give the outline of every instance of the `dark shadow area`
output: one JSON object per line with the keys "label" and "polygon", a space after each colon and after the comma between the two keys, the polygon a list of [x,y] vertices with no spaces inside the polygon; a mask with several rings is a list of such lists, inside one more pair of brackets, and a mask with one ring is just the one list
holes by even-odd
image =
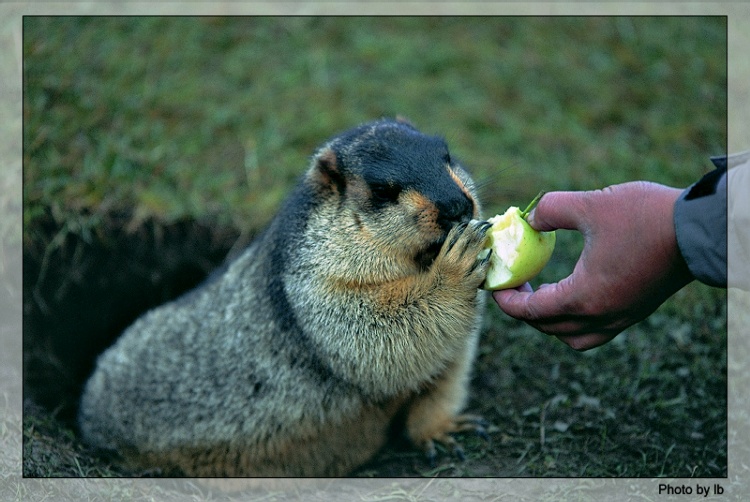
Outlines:
{"label": "dark shadow area", "polygon": [[146,310],[175,298],[196,285],[221,263],[238,238],[239,232],[205,223],[186,221],[164,224],[148,221],[131,230],[127,230],[130,219],[125,215],[110,215],[91,232],[70,233],[55,223],[51,214],[35,220],[34,228],[26,228],[23,258],[23,310],[24,399],[54,413],[57,419],[73,426],[79,396],[84,382],[92,370],[97,355],[113,343],[121,332]]}

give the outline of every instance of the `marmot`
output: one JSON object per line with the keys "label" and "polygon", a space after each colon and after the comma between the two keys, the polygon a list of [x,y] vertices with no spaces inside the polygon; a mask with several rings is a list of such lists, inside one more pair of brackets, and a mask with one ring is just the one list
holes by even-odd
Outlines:
{"label": "marmot", "polygon": [[274,476],[342,476],[368,461],[384,444],[397,416],[411,442],[433,455],[435,440],[461,451],[450,433],[482,427],[473,416],[459,414],[465,404],[470,367],[475,356],[483,299],[480,287],[486,273],[487,259],[477,260],[488,225],[481,221],[475,186],[467,172],[451,158],[445,140],[423,134],[403,120],[380,119],[339,134],[316,151],[303,177],[265,231],[240,255],[198,287],[179,298],[144,314],[101,356],[83,392],[78,419],[83,439],[94,447],[118,453],[129,467],[197,477]]}

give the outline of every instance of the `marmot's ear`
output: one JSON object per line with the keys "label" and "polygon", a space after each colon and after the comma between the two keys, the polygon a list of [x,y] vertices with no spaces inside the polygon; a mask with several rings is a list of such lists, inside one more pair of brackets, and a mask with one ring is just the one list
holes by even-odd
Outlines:
{"label": "marmot's ear", "polygon": [[335,152],[329,148],[325,148],[316,155],[314,160],[314,164],[308,174],[308,179],[318,188],[323,191],[336,192],[340,194],[344,193],[346,186],[345,176],[340,170]]}

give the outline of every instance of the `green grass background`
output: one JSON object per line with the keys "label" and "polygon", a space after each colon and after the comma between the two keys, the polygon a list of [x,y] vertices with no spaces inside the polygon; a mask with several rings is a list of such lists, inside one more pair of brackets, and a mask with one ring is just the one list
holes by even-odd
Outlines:
{"label": "green grass background", "polygon": [[[51,214],[58,228],[93,239],[112,213],[126,214],[133,229],[147,220],[169,223],[186,219],[208,221],[252,234],[266,224],[320,142],[343,130],[376,117],[403,115],[425,132],[443,135],[480,184],[487,214],[526,203],[540,190],[587,190],[639,178],[684,187],[711,168],[707,157],[726,149],[726,19],[721,17],[389,18],[76,18],[25,17],[24,21],[23,170],[24,238],[35,238],[45,214]],[[642,476],[726,476],[726,302],[724,293],[694,283],[676,295],[655,314],[609,345],[582,355],[489,308],[470,408],[492,418],[497,428],[490,446],[477,445],[465,464],[444,464],[433,472],[418,466],[416,472],[427,475]],[[539,281],[557,280],[571,271],[582,242],[576,233],[559,232],[556,254]],[[404,452],[387,453],[366,475],[383,475],[382,466],[404,461]],[[77,471],[58,466],[38,468],[50,475]],[[42,439],[25,429],[28,438],[43,444]],[[406,464],[421,466],[415,457],[406,457]]]}
{"label": "green grass background", "polygon": [[221,222],[245,228],[264,224],[304,167],[313,149],[328,137],[361,122],[383,116],[404,115],[426,132],[443,135],[484,186],[483,195],[488,211],[497,212],[510,202],[519,205],[541,190],[590,189],[634,179],[646,179],[685,187],[709,167],[705,156],[724,152],[726,139],[726,22],[724,18],[523,18],[253,18],[26,18],[24,22],[24,179],[25,223],[33,221],[43,207],[54,207],[60,221],[78,217],[82,211],[132,210],[136,219],[218,218]]}

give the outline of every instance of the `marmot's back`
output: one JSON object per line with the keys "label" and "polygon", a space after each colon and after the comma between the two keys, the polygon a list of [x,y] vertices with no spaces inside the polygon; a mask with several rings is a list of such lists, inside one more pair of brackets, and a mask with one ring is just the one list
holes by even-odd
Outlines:
{"label": "marmot's back", "polygon": [[368,459],[385,442],[392,418],[404,409],[410,439],[432,453],[434,440],[455,444],[446,433],[477,427],[471,417],[456,416],[464,404],[469,368],[474,356],[481,303],[477,288],[483,279],[487,261],[477,262],[487,226],[466,223],[480,214],[471,179],[451,158],[444,142],[401,122],[384,120],[363,125],[334,138],[315,153],[310,167],[265,232],[225,270],[198,289],[139,318],[101,358],[84,391],[79,419],[84,438],[95,446],[120,453],[132,465],[191,475],[342,475]]}

